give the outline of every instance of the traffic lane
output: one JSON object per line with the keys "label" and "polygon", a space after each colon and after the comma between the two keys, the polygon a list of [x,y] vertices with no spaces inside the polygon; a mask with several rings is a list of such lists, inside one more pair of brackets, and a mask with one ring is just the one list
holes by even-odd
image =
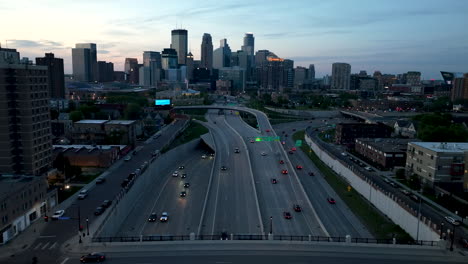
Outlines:
{"label": "traffic lane", "polygon": [[[274,190],[270,187],[264,188],[260,186],[257,188],[262,190],[261,193],[265,198],[262,197],[262,207],[268,204],[274,197],[278,195],[278,191],[282,192],[279,197],[282,197],[278,204],[275,204],[267,209],[265,216],[269,215],[276,219],[280,218],[285,220],[274,224],[279,225],[275,232],[286,232],[283,234],[289,234],[300,235],[305,234],[322,235],[323,233],[320,229],[318,222],[314,221],[315,217],[312,213],[312,208],[309,208],[304,196],[300,193],[290,175],[284,177],[280,177],[282,185]],[[265,172],[270,175],[281,175],[281,169],[286,168],[291,171],[291,167],[285,164],[280,167],[279,160],[282,156],[274,142],[258,142],[247,144],[250,150],[253,166],[256,172],[255,176],[261,175]],[[299,214],[293,214],[293,221],[289,221],[283,218],[283,211],[293,212],[292,208],[293,204],[300,204],[303,208],[303,213]],[[230,117],[229,120],[236,130],[241,131],[247,124],[237,117]],[[266,149],[270,149],[270,155],[262,156],[260,153]],[[270,226],[269,218],[264,220],[264,226]],[[259,177],[255,178],[258,182]],[[260,160],[258,157],[264,157]],[[281,179],[286,177],[286,180]]]}
{"label": "traffic lane", "polygon": [[[237,147],[242,150],[244,145],[241,139],[224,121],[224,116],[221,116],[222,122],[218,122],[220,131],[228,139],[229,147],[229,157],[227,174],[223,181],[224,183],[223,189],[227,191],[226,195],[224,197],[225,201],[235,208],[235,210],[224,210],[230,218],[231,226],[235,233],[262,234],[262,232],[259,220],[260,216],[258,215],[259,211],[257,207],[255,193],[252,184],[253,179],[251,174],[250,165],[246,153],[234,153],[234,148]],[[218,221],[218,224],[226,225],[224,221]]]}
{"label": "traffic lane", "polygon": [[[304,188],[309,196],[312,203],[327,230],[331,236],[341,236],[350,235],[353,237],[372,237],[370,233],[366,230],[362,224],[335,192],[325,181],[322,175],[315,165],[310,160],[301,150],[297,150],[294,155],[290,155],[291,161],[298,165],[303,165],[303,170],[296,170],[300,180],[302,181]],[[331,198],[330,197],[335,199],[337,203],[333,205],[328,203],[327,198]],[[286,146],[290,149],[293,144],[293,140],[289,139]],[[309,176],[308,172],[313,172],[316,176]]]}
{"label": "traffic lane", "polygon": [[[146,225],[148,217],[152,210],[155,203],[158,198],[163,198],[165,194],[165,188],[171,179],[172,174],[182,163],[187,164],[198,161],[200,156],[191,155],[193,152],[197,152],[196,148],[196,143],[187,143],[189,144],[182,145],[164,154],[152,164],[152,166],[148,169],[152,176],[152,182],[145,188],[144,192],[139,198],[139,202],[135,204],[132,208],[118,233],[121,235],[130,235],[137,236],[143,234],[143,227]],[[200,150],[197,154],[202,153]]]}
{"label": "traffic lane", "polygon": [[[144,228],[143,235],[163,234],[164,235],[170,234],[175,235],[188,235],[192,232],[196,233],[198,228],[200,218],[204,199],[207,188],[212,162],[208,159],[201,159],[201,156],[204,152],[200,150],[193,152],[193,158],[189,161],[184,162],[185,169],[178,171],[187,174],[187,178],[176,177],[172,177],[173,170],[166,174],[168,183],[162,191],[159,201],[153,199],[152,208],[142,217],[146,224]],[[157,221],[152,223],[148,222],[148,217],[154,211],[158,217]],[[167,212],[169,216],[168,221],[164,223],[159,221],[162,212]],[[179,197],[182,191],[186,191],[186,197]],[[186,182],[190,184],[190,188],[183,188]],[[153,197],[159,196],[159,194],[155,193]],[[174,166],[175,170],[178,167]]]}

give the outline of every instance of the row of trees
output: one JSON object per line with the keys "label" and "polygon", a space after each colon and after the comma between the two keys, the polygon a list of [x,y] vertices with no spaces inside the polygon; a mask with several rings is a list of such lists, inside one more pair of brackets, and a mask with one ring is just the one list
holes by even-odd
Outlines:
{"label": "row of trees", "polygon": [[433,114],[426,114],[415,116],[413,120],[417,121],[417,136],[420,140],[428,142],[466,142],[468,139],[468,131],[465,126],[461,124],[457,124],[453,122],[453,118],[451,114],[443,113],[437,113]]}

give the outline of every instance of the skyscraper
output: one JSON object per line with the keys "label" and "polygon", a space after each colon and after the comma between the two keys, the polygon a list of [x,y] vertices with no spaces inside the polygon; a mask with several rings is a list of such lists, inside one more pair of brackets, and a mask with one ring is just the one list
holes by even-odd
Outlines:
{"label": "skyscraper", "polygon": [[453,102],[454,101],[458,99],[468,99],[468,73],[465,73],[462,78],[456,77],[454,78],[452,84],[451,98]]}
{"label": "skyscraper", "polygon": [[213,68],[218,69],[225,67],[229,67],[230,66],[231,54],[231,50],[228,44],[226,39],[222,39],[221,41],[220,39],[220,47],[216,49],[213,53]]}
{"label": "skyscraper", "polygon": [[194,61],[193,55],[190,51],[187,55],[186,63],[187,69],[187,78],[189,81],[193,79]]}
{"label": "skyscraper", "polygon": [[162,52],[161,60],[162,62],[162,69],[166,70],[171,69],[176,69],[178,65],[178,55],[176,50],[171,48],[165,48]]}
{"label": "skyscraper", "polygon": [[213,67],[212,68],[213,62],[213,49],[212,38],[210,34],[208,33],[204,33],[202,40],[201,49],[201,67],[209,69],[211,71]]}
{"label": "skyscraper", "polygon": [[314,64],[310,64],[309,67],[309,72],[308,74],[309,80],[315,80],[315,68]]}
{"label": "skyscraper", "polygon": [[173,29],[171,33],[172,38],[171,39],[171,48],[176,50],[177,51],[178,59],[178,64],[183,65],[187,64],[186,63],[186,59],[188,47],[188,34],[187,30],[183,29]]}
{"label": "skyscraper", "polygon": [[100,61],[98,61],[98,81],[101,82],[112,82],[114,79],[114,67],[112,62]]}
{"label": "skyscraper", "polygon": [[161,68],[161,54],[160,52],[152,51],[144,51],[143,56],[143,65],[146,67],[150,67],[151,62],[156,62],[156,67]]}
{"label": "skyscraper", "polygon": [[64,75],[64,68],[63,59],[59,58],[55,58],[53,53],[46,53],[44,57],[40,58],[36,58],[36,65],[48,66],[48,82],[47,80],[49,91],[49,97],[53,99],[59,98],[62,99],[66,99],[67,93],[65,86]]}
{"label": "skyscraper", "polygon": [[143,56],[143,66],[140,70],[140,85],[152,86],[156,86],[161,79],[162,60],[160,52],[150,51],[144,51]]}
{"label": "skyscraper", "polygon": [[[0,136],[0,174],[15,174],[42,175],[46,173],[51,163],[52,146],[51,141],[49,104],[48,69],[46,66],[40,66],[16,63],[0,63],[0,114],[0,131],[2,131],[2,136]],[[10,58],[16,56],[17,52],[13,49],[4,49],[0,48],[0,53],[10,53],[10,52],[5,50],[11,50]]]}
{"label": "skyscraper", "polygon": [[[73,71],[76,80],[90,82],[97,81],[97,49],[95,43],[77,43],[74,49],[72,49]],[[75,67],[77,71],[75,74]]]}
{"label": "skyscraper", "polygon": [[125,61],[125,72],[127,75],[127,81],[132,84],[138,84],[139,82],[139,69],[138,62],[137,58],[126,58]]}
{"label": "skyscraper", "polygon": [[332,66],[332,76],[331,89],[345,90],[349,90],[350,88],[351,65],[346,63],[333,63]]}
{"label": "skyscraper", "polygon": [[243,45],[241,49],[246,52],[248,56],[254,56],[254,38],[253,33],[246,33],[243,40]]}

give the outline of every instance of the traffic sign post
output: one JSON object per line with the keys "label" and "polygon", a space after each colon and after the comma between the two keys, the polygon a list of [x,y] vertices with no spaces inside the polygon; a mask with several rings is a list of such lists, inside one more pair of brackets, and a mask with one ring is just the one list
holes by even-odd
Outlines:
{"label": "traffic sign post", "polygon": [[296,140],[296,144],[294,144],[298,147],[301,147],[302,145],[302,140]]}

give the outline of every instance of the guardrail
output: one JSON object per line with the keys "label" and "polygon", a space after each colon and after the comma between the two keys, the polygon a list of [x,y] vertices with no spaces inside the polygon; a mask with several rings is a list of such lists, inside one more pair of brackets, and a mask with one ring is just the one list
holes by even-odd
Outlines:
{"label": "guardrail", "polygon": [[394,239],[357,238],[345,237],[333,237],[315,236],[309,235],[305,236],[301,235],[271,235],[271,237],[258,234],[231,234],[229,235],[200,235],[196,236],[186,235],[162,235],[140,236],[100,237],[93,237],[91,241],[96,243],[111,242],[143,242],[166,241],[178,241],[213,240],[268,240],[291,241],[318,242],[329,242],[355,244],[389,244],[424,246],[439,246],[440,241],[425,241],[421,240],[417,241],[410,241]]}

